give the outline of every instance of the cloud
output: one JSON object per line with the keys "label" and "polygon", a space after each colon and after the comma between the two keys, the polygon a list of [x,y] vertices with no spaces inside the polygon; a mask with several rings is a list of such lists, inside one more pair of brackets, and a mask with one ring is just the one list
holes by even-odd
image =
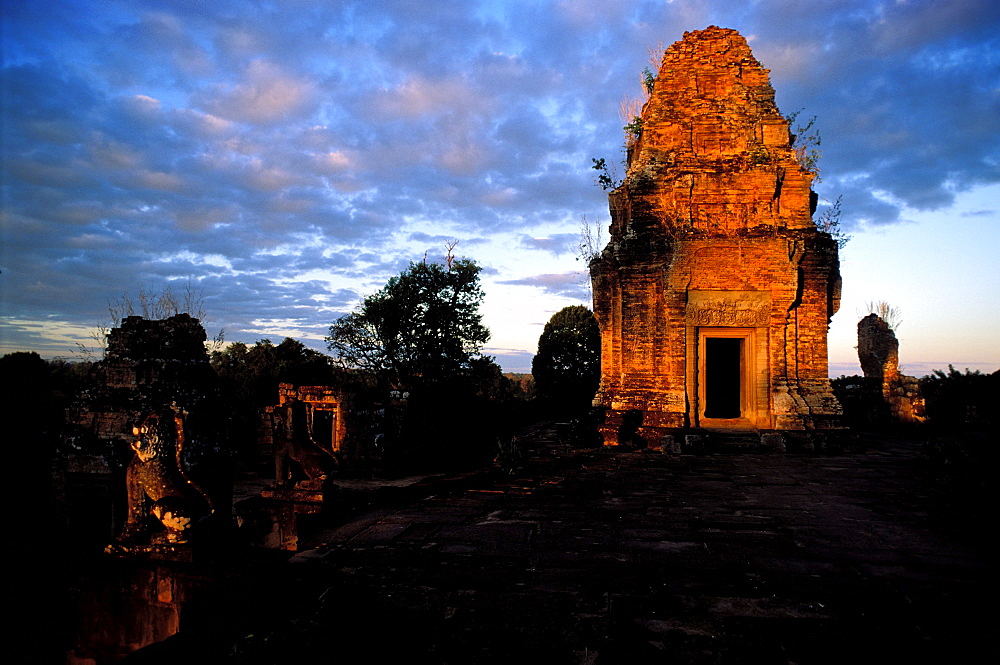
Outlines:
{"label": "cloud", "polygon": [[562,233],[553,235],[546,237],[534,237],[523,233],[519,237],[520,246],[529,249],[537,249],[549,252],[557,256],[568,253],[579,253],[580,235],[577,233]]}
{"label": "cloud", "polygon": [[195,97],[196,104],[215,116],[252,124],[272,124],[301,115],[315,102],[313,86],[301,76],[297,77],[289,74],[272,63],[257,59],[250,62],[243,74],[241,82],[233,84],[217,84]]}
{"label": "cloud", "polygon": [[499,284],[536,287],[550,294],[586,302],[590,302],[590,293],[588,283],[589,279],[583,272],[572,272],[557,274],[543,274],[512,280],[498,280]]}
{"label": "cloud", "polygon": [[377,119],[385,120],[410,119],[447,114],[465,115],[483,110],[483,101],[467,83],[458,78],[429,79],[419,76],[411,76],[392,89],[377,92],[372,101],[372,111]]}
{"label": "cloud", "polygon": [[506,372],[525,373],[531,373],[532,361],[534,356],[533,352],[520,349],[501,348],[486,346],[483,351],[485,355],[493,356],[500,365],[504,368]]}
{"label": "cloud", "polygon": [[[991,27],[1000,22],[1000,7],[984,0],[962,0],[945,8],[926,3],[848,3],[839,11],[808,18],[820,39],[811,44],[792,37],[794,22],[804,18],[784,13],[784,8],[772,4],[760,17],[782,18],[784,23],[758,22],[754,46],[758,57],[771,71],[783,111],[805,108],[807,114],[816,113],[823,140],[821,193],[843,193],[848,224],[897,222],[903,206],[927,211],[952,205],[955,193],[997,181],[1000,127],[1000,39]],[[870,189],[887,193],[892,203],[873,203]],[[800,66],[790,66],[788,55],[795,52]]]}
{"label": "cloud", "polygon": [[337,312],[349,311],[357,294],[371,293],[413,260],[457,237],[496,278],[559,298],[589,301],[584,275],[562,272],[558,262],[576,253],[580,216],[607,224],[607,195],[594,185],[591,157],[621,160],[621,129],[616,107],[623,93],[636,94],[648,47],[713,23],[741,30],[772,77],[781,110],[817,114],[823,149],[821,196],[831,200],[842,194],[846,230],[904,223],[911,210],[944,210],[961,193],[1000,180],[1000,5],[989,0],[956,0],[946,3],[845,1],[816,7],[796,1],[557,2],[379,3],[276,3],[246,13],[230,3],[125,2],[113,5],[61,3],[58,12],[30,2],[5,15],[5,57],[0,84],[4,240],[0,253],[2,312],[18,320],[80,325],[98,318],[110,296],[192,277],[235,340],[270,330],[297,330],[315,340]]}

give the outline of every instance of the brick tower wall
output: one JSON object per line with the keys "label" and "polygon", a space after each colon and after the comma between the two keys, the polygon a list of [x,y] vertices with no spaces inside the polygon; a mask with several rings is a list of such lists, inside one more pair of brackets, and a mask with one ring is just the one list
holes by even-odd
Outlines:
{"label": "brick tower wall", "polygon": [[[827,380],[827,329],[839,305],[840,276],[836,242],[813,224],[811,184],[815,176],[793,144],[786,121],[776,107],[767,74],[738,32],[713,27],[688,34],[666,51],[650,98],[642,110],[642,133],[629,147],[626,179],[609,197],[612,218],[611,241],[591,266],[595,314],[602,329],[602,383],[596,402],[609,410],[605,434],[610,443],[626,412],[641,412],[644,430],[706,426],[766,429],[809,429],[835,426],[839,408]],[[736,337],[741,339],[743,416],[730,422],[703,422],[704,381],[699,358],[706,337]]]}

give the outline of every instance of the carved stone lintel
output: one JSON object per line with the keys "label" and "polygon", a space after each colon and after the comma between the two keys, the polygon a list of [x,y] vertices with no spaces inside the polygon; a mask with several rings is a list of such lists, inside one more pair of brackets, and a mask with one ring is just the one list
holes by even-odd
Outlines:
{"label": "carved stone lintel", "polygon": [[759,327],[768,325],[771,305],[769,291],[714,291],[692,290],[688,292],[686,315],[688,325],[697,326],[726,326]]}

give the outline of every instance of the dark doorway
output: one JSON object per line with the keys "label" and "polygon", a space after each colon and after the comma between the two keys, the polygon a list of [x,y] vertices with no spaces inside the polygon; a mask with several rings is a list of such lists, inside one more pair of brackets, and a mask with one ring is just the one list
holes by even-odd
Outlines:
{"label": "dark doorway", "polygon": [[315,443],[324,449],[330,451],[334,450],[335,436],[336,414],[333,410],[318,408],[314,405],[313,410],[312,437]]}
{"label": "dark doorway", "polygon": [[709,418],[731,419],[741,417],[741,374],[742,338],[715,338],[707,337],[705,341],[705,393],[706,405],[704,417]]}

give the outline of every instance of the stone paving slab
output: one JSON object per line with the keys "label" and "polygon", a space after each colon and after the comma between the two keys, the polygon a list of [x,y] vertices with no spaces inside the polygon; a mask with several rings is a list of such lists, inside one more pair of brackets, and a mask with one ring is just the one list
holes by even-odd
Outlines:
{"label": "stone paving slab", "polygon": [[455,488],[427,487],[432,494],[372,517],[359,516],[360,529],[345,525],[319,535],[319,548],[300,558],[335,584],[359,584],[381,602],[400,606],[434,627],[415,637],[423,662],[698,663],[996,662],[990,613],[980,609],[984,600],[995,598],[995,574],[983,555],[933,521],[932,489],[919,468],[916,445],[896,444],[889,450],[849,453],[831,457],[764,454],[719,454],[699,457],[610,450],[546,452],[546,468],[518,479],[486,475]]}
{"label": "stone paving slab", "polygon": [[[494,472],[416,477],[383,485],[359,480],[343,486],[323,528],[289,562],[238,575],[233,591],[244,604],[227,603],[228,613],[244,616],[233,635],[216,637],[217,662],[225,662],[235,640],[248,640],[244,653],[261,651],[259,662],[607,663],[985,663],[999,660],[992,636],[996,586],[992,560],[951,531],[912,442],[869,439],[870,450],[833,455],[760,454],[665,455],[650,451],[573,450],[544,428],[537,430],[526,474],[513,478]],[[204,651],[213,640],[189,641]]]}

